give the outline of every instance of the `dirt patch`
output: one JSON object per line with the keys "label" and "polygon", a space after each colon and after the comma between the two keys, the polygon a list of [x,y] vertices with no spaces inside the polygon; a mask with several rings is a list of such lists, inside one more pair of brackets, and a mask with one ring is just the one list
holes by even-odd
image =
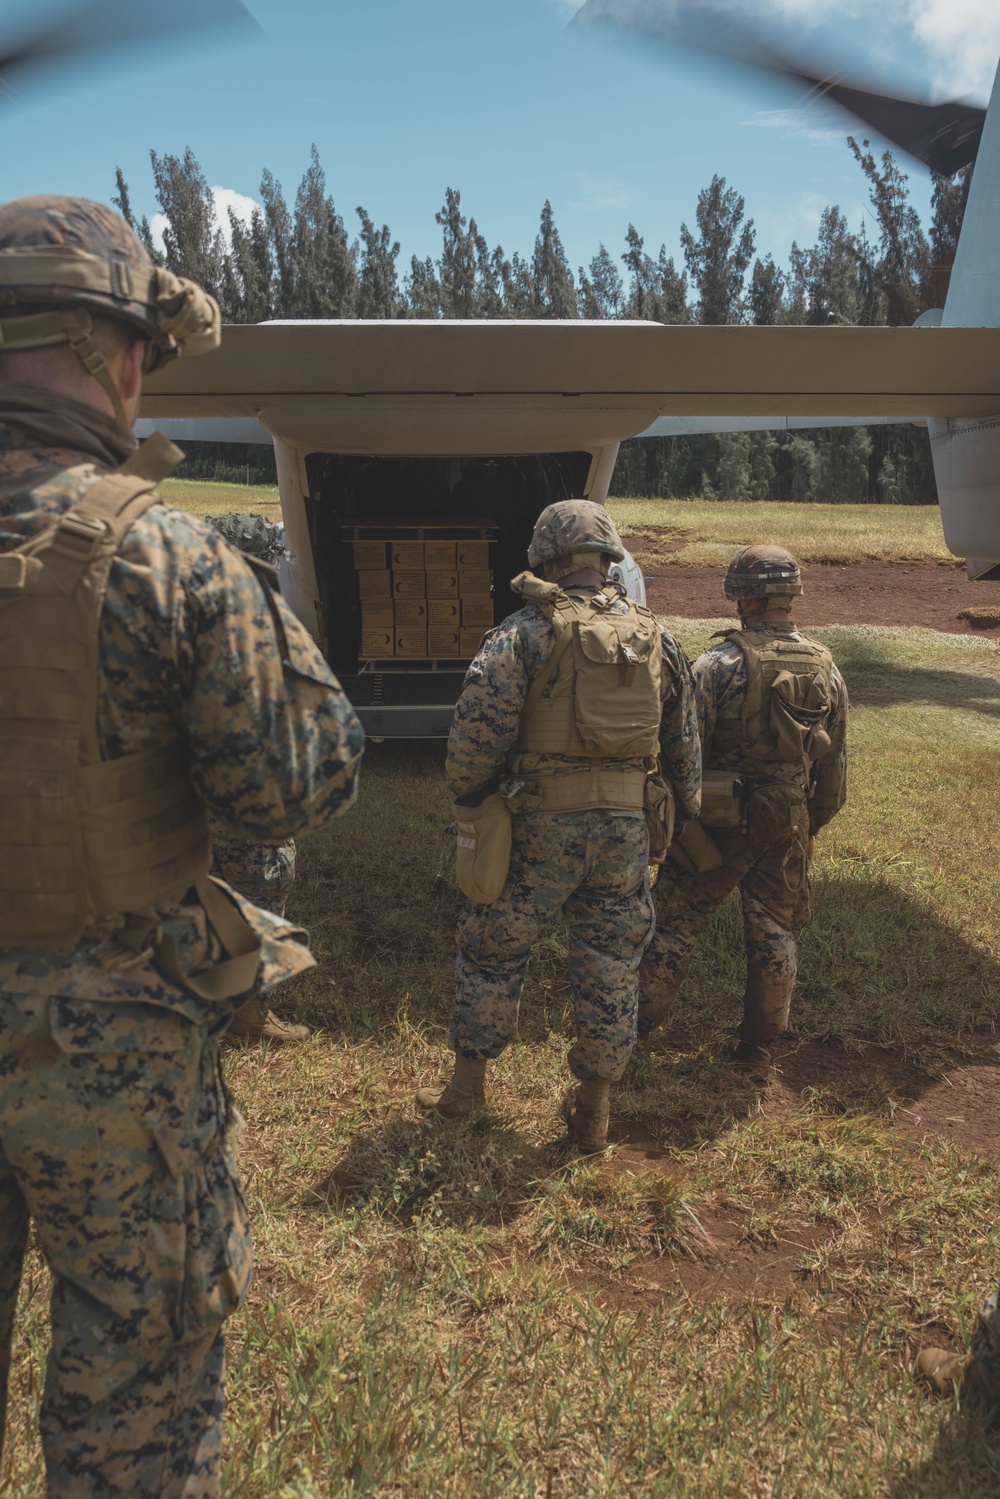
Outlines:
{"label": "dirt patch", "polygon": [[[962,565],[943,562],[872,562],[848,565],[810,564],[805,570],[805,594],[795,612],[796,622],[805,627],[835,624],[846,625],[921,626],[952,633],[974,633],[1000,640],[1000,582],[969,582]],[[696,618],[728,615],[734,611],[722,592],[722,571],[717,568],[688,568],[665,561],[660,565],[647,566],[647,599],[654,612]],[[669,536],[661,537],[659,555],[679,549]],[[960,618],[962,611],[971,611],[973,618]],[[651,549],[645,544],[642,549],[647,556]]]}
{"label": "dirt patch", "polygon": [[[970,1056],[956,1056],[941,1074],[930,1073],[883,1048],[846,1049],[836,1041],[806,1043],[795,1047],[775,1047],[773,1068],[759,1095],[759,1111],[764,1118],[785,1119],[809,1109],[828,1113],[869,1112],[883,1118],[885,1127],[918,1142],[932,1136],[948,1139],[988,1159],[1000,1156],[1000,1041],[984,1034]],[[748,1234],[746,1216],[699,1211],[698,1227],[692,1235],[689,1254],[645,1258],[633,1264],[626,1279],[596,1265],[567,1273],[568,1285],[608,1306],[627,1310],[683,1295],[699,1302],[721,1300],[734,1305],[788,1299],[796,1290],[829,1290],[807,1266],[807,1257],[828,1242],[835,1232],[829,1225],[803,1221],[784,1231],[777,1242],[757,1242]],[[611,1132],[618,1143],[609,1165],[617,1171],[677,1173],[676,1157],[639,1125],[619,1120]],[[835,1307],[827,1307],[831,1336],[838,1335],[842,1315]],[[766,1220],[770,1203],[762,1198],[753,1204]]]}
{"label": "dirt patch", "polygon": [[869,1111],[885,1115],[887,1126],[917,1140],[933,1134],[955,1142],[987,1159],[1000,1156],[1000,1043],[994,1037],[980,1037],[971,1056],[958,1058],[935,1076],[881,1048],[867,1047],[858,1053],[848,1052],[834,1043],[811,1043],[783,1054],[776,1052],[774,1067],[761,1103],[764,1115],[781,1118],[809,1106],[836,1111]]}
{"label": "dirt patch", "polygon": [[700,1302],[720,1300],[739,1305],[755,1301],[785,1301],[793,1289],[819,1283],[814,1275],[802,1265],[805,1256],[833,1236],[828,1226],[803,1223],[779,1242],[762,1246],[746,1242],[744,1221],[706,1215],[698,1218],[706,1237],[697,1241],[690,1256],[671,1256],[645,1259],[633,1266],[627,1282],[597,1266],[567,1272],[567,1283],[572,1289],[590,1295],[602,1305],[634,1311],[640,1305],[685,1296]]}

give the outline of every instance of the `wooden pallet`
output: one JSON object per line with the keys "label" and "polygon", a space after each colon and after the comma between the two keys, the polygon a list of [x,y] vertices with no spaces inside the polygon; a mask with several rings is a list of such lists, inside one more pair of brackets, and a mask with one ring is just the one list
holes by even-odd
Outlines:
{"label": "wooden pallet", "polygon": [[462,541],[482,540],[494,543],[499,537],[499,525],[488,521],[472,521],[464,523],[453,521],[415,522],[407,523],[401,520],[373,520],[363,524],[344,524],[341,528],[342,539],[357,541],[451,540]]}
{"label": "wooden pallet", "polygon": [[456,657],[418,658],[399,657],[375,658],[359,658],[358,668],[359,673],[366,672],[393,673],[454,671],[466,668],[473,658],[470,654]]}

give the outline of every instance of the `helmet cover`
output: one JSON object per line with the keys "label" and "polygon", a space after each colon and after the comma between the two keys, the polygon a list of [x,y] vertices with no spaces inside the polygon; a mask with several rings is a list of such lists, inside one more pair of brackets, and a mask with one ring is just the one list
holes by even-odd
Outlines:
{"label": "helmet cover", "polygon": [[624,549],[615,526],[605,506],[596,502],[583,499],[568,499],[547,506],[538,517],[528,550],[528,562],[532,566],[580,553],[608,553],[617,563],[624,559]]}
{"label": "helmet cover", "polygon": [[[221,320],[217,303],[193,282],[154,265],[148,252],[124,218],[104,204],[80,198],[45,195],[12,200],[0,205],[0,310],[7,349],[38,347],[75,340],[70,336],[59,336],[59,318],[44,314],[36,326],[18,322],[18,307],[79,309],[128,322],[152,344],[148,370],[181,352],[200,353],[219,345]],[[71,335],[77,328],[72,318],[63,320]]]}
{"label": "helmet cover", "polygon": [[790,552],[777,546],[755,545],[742,548],[732,559],[725,574],[724,589],[726,598],[733,600],[802,595],[803,590],[799,565]]}

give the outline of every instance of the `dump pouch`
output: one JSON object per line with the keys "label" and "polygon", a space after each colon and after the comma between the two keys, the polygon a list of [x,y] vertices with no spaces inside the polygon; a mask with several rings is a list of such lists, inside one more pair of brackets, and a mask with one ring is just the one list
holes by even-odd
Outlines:
{"label": "dump pouch", "polygon": [[770,728],[778,743],[778,755],[781,760],[792,762],[797,759],[818,760],[830,750],[831,740],[824,726],[829,713],[829,694],[824,695],[822,683],[803,683],[803,678],[786,671],[776,675],[772,686]]}
{"label": "dump pouch", "polygon": [[742,824],[744,812],[744,789],[742,780],[731,771],[717,770],[704,770],[702,778],[700,821],[703,827],[737,827]]}
{"label": "dump pouch", "polygon": [[453,814],[457,826],[456,843],[456,875],[460,889],[471,900],[480,904],[492,904],[501,894],[509,871],[512,837],[512,818],[507,799],[498,791],[488,796],[477,806],[453,804]]}
{"label": "dump pouch", "polygon": [[747,836],[752,848],[762,852],[790,838],[797,837],[804,844],[808,835],[808,807],[804,789],[792,782],[776,781],[756,786],[751,792],[747,804]]}
{"label": "dump pouch", "polygon": [[721,867],[723,860],[720,850],[698,818],[687,820],[680,833],[669,846],[668,855],[672,862],[692,874],[704,874]]}
{"label": "dump pouch", "polygon": [[673,789],[663,776],[655,772],[646,776],[644,792],[644,813],[649,842],[650,855],[661,855],[672,843],[675,817],[675,801]]}

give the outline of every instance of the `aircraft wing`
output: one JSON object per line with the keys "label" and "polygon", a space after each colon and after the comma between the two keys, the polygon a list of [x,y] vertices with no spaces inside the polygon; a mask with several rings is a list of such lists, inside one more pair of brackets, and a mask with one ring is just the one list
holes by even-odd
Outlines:
{"label": "aircraft wing", "polygon": [[816,415],[817,416],[737,417],[661,416],[638,436],[642,438],[671,437],[686,435],[714,435],[762,431],[789,432],[836,428],[908,424],[913,425],[926,425],[926,417],[855,417]]}
{"label": "aircraft wing", "polygon": [[357,320],[336,322],[297,322],[225,327],[221,348],[203,357],[176,360],[147,379],[142,405],[143,417],[257,417],[269,432],[298,447],[325,447],[339,452],[454,452],[457,431],[466,451],[514,452],[611,443],[647,430],[658,417],[847,417],[851,418],[978,417],[1000,413],[1000,328],[954,328],[669,326],[646,322]]}

